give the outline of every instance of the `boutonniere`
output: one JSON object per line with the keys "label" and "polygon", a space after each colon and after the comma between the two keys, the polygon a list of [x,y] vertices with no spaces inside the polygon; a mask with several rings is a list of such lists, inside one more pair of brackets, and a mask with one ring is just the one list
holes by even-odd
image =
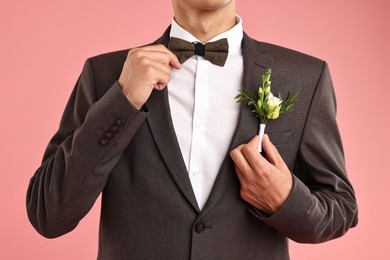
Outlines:
{"label": "boutonniere", "polygon": [[298,95],[298,91],[293,94],[291,97],[289,92],[287,98],[283,100],[280,93],[276,96],[273,95],[271,91],[271,69],[267,69],[265,73],[262,76],[262,86],[260,86],[257,93],[252,92],[246,89],[239,90],[239,94],[235,97],[237,103],[246,102],[249,106],[253,108],[252,112],[256,114],[260,122],[259,129],[259,133],[260,141],[258,147],[259,152],[263,151],[262,150],[262,145],[261,145],[266,125],[269,120],[276,119],[283,113],[292,111],[293,107]]}

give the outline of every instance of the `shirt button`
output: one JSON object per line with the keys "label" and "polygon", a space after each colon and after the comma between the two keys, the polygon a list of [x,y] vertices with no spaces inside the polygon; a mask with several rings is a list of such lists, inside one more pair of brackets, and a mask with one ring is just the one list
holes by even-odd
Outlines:
{"label": "shirt button", "polygon": [[195,230],[197,233],[201,233],[205,230],[206,226],[204,223],[198,223],[197,225],[196,223]]}
{"label": "shirt button", "polygon": [[195,121],[195,125],[197,128],[201,128],[202,123],[199,121]]}
{"label": "shirt button", "polygon": [[192,173],[194,177],[198,177],[199,173],[199,171],[195,170],[197,171],[193,171]]}

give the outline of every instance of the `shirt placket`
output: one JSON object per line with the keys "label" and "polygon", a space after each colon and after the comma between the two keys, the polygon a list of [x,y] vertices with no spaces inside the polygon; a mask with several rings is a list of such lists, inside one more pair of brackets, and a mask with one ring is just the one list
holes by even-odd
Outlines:
{"label": "shirt placket", "polygon": [[192,131],[192,143],[190,157],[190,177],[197,200],[200,208],[202,208],[206,201],[208,192],[204,191],[208,189],[207,184],[207,174],[204,165],[204,157],[207,156],[206,145],[206,135],[208,123],[207,120],[207,114],[209,110],[209,105],[210,99],[208,90],[209,86],[209,79],[210,63],[199,56],[198,58],[195,80],[195,95]]}

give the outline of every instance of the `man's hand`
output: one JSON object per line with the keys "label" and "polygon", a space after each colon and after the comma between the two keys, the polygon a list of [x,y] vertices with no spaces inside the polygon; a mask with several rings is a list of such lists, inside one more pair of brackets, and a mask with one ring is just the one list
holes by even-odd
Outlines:
{"label": "man's hand", "polygon": [[241,145],[234,149],[231,153],[231,157],[235,164],[235,169],[241,184],[241,197],[256,208],[268,214],[273,214],[283,205],[290,193],[292,188],[292,176],[288,168],[279,154],[276,148],[271,142],[268,135],[264,135],[263,142],[262,142],[264,151],[267,155],[267,159],[261,156],[257,149],[257,145],[259,141],[259,137],[255,136],[249,143]]}
{"label": "man's hand", "polygon": [[180,69],[181,65],[175,55],[164,46],[160,44],[161,45],[154,45],[131,49],[124,64],[119,80],[119,84],[127,98],[137,109],[140,109],[148,99],[153,89],[161,90],[166,87],[167,83],[169,82],[172,68]]}

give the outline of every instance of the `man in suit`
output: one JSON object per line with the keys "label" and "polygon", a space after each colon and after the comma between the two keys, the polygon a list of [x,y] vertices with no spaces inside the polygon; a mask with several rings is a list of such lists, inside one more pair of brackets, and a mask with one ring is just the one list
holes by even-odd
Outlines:
{"label": "man in suit", "polygon": [[[339,237],[357,223],[357,208],[353,189],[346,175],[341,142],[335,118],[336,108],[334,93],[328,67],[324,61],[284,48],[253,40],[243,32],[241,18],[236,15],[235,0],[172,0],[175,17],[164,35],[151,45],[102,55],[88,59],[67,105],[58,131],[47,146],[41,166],[31,179],[27,195],[27,207],[29,219],[38,232],[49,238],[57,237],[73,230],[90,209],[101,192],[102,198],[98,259],[289,259],[287,238],[304,243],[318,243]],[[235,103],[234,97],[243,86],[256,91],[261,76],[267,68],[272,68],[272,93],[300,90],[294,111],[270,122],[263,143],[265,158],[257,152],[258,121],[248,106]],[[205,53],[206,45],[197,44],[193,55],[180,63],[181,54],[169,50],[175,38],[193,43],[228,42],[227,59],[213,64]]]}

